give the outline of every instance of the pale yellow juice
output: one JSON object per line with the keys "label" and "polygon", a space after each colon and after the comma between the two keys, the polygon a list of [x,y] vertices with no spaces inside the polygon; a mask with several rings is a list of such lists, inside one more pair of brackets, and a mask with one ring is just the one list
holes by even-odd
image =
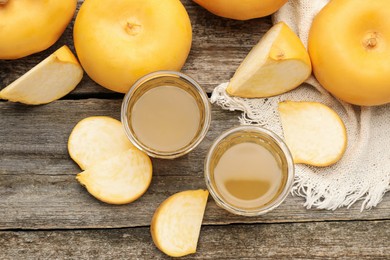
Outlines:
{"label": "pale yellow juice", "polygon": [[281,168],[281,164],[267,148],[257,143],[246,142],[235,144],[227,149],[221,156],[214,169],[214,179],[217,190],[226,202],[236,207],[248,209],[260,207],[268,203],[276,198],[281,193],[285,179]]}
{"label": "pale yellow juice", "polygon": [[149,90],[140,97],[135,103],[131,115],[131,123],[135,134],[140,142],[149,147],[155,150],[166,152],[175,151],[183,148],[189,144],[196,136],[200,129],[200,110],[196,99],[186,91],[179,87],[171,86],[158,86]]}

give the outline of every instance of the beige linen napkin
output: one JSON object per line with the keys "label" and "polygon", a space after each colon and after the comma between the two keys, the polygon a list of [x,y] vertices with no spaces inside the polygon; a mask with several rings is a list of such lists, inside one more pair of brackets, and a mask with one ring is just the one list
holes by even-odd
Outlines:
{"label": "beige linen napkin", "polygon": [[[322,209],[334,210],[340,207],[350,206],[359,200],[363,200],[361,210],[376,206],[381,200],[386,191],[390,190],[390,136],[387,129],[390,128],[390,104],[372,108],[352,106],[333,97],[321,87],[314,77],[310,77],[305,84],[292,91],[275,97],[262,99],[249,99],[230,97],[225,90],[228,83],[223,83],[215,88],[210,101],[219,105],[224,109],[242,111],[242,116],[239,120],[241,124],[256,124],[261,125],[283,136],[282,128],[277,110],[278,103],[285,100],[302,101],[315,101],[323,103],[334,109],[343,120],[347,128],[348,138],[348,146],[345,154],[339,162],[332,166],[323,168],[308,166],[301,164],[296,165],[296,177],[293,187],[292,193],[305,198],[304,206],[308,208],[314,207]],[[283,21],[293,29],[307,47],[308,34],[313,17],[327,4],[328,0],[291,0],[273,16],[274,23]]]}

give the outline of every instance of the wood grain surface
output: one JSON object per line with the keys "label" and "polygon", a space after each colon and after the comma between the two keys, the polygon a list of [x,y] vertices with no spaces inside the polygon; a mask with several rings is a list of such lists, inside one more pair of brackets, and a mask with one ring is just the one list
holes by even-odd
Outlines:
{"label": "wood grain surface", "polygon": [[[74,91],[60,100],[42,106],[28,106],[0,100],[0,259],[163,259],[168,258],[154,247],[149,230],[150,221],[157,206],[166,198],[176,192],[189,189],[205,188],[203,173],[203,162],[212,141],[226,129],[239,125],[239,112],[224,111],[215,105],[212,110],[212,125],[204,141],[190,154],[174,160],[153,159],[153,179],[150,188],[140,199],[128,205],[115,206],[96,201],[74,178],[81,170],[70,158],[67,151],[67,141],[70,133],[77,122],[88,116],[105,115],[119,119],[123,95],[105,89],[94,82],[86,75]],[[355,259],[389,259],[390,198],[387,193],[377,208],[360,212],[360,203],[333,211],[304,208],[304,198],[289,196],[281,206],[268,214],[258,217],[244,217],[233,215],[217,207],[213,199],[209,197],[197,252],[187,259],[328,259],[332,258]],[[182,71],[193,77],[210,93],[216,85],[229,80],[242,60],[252,47],[271,26],[272,22],[270,17],[245,21],[236,21],[214,16],[190,0],[183,0],[193,25],[193,45],[187,61]],[[60,47],[66,43],[74,52],[72,34],[74,19],[58,42],[47,50],[18,60],[0,60],[0,90]]]}
{"label": "wood grain surface", "polygon": [[[197,253],[183,258],[184,259],[355,259],[388,259],[389,243],[384,243],[390,235],[390,222],[376,221],[369,222],[341,222],[276,224],[217,226],[203,226],[198,244]],[[154,247],[148,227],[137,228],[93,230],[58,231],[19,232],[9,231],[0,233],[0,242],[3,246],[0,255],[0,259],[140,259],[170,259]]]}

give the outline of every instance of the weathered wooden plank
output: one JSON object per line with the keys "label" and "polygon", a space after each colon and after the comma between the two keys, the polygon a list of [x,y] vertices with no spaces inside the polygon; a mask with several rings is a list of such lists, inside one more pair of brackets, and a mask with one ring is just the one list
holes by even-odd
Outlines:
{"label": "weathered wooden plank", "polygon": [[[390,221],[372,221],[368,222],[342,222],[257,225],[202,226],[197,252],[182,259],[340,259],[389,259],[390,244],[388,240],[390,233]],[[154,247],[148,227],[137,228],[105,230],[51,231],[29,232],[0,232],[0,259],[6,259],[159,259],[170,259]]]}
{"label": "weathered wooden plank", "polygon": [[[236,21],[215,16],[205,10],[190,0],[182,0],[189,14],[193,29],[193,40],[191,52],[182,71],[187,73],[195,79],[209,92],[218,84],[229,80],[242,60],[261,37],[271,26],[271,21],[269,17],[247,21]],[[74,18],[60,39],[51,47],[47,50],[21,59],[4,61],[0,59],[0,89],[8,85],[61,46],[67,44],[74,52],[73,39],[72,35],[73,31]],[[106,93],[112,93],[94,82],[85,74],[84,79],[72,93],[66,98],[71,98],[75,95],[80,95]],[[79,5],[84,1],[79,1]]]}
{"label": "weathered wooden plank", "polygon": [[[54,158],[59,160],[68,159],[67,150],[67,140],[74,126],[82,119],[89,116],[104,115],[120,119],[120,108],[122,100],[120,99],[113,100],[109,99],[88,99],[84,100],[63,100],[40,106],[27,106],[20,104],[8,102],[0,102],[0,153],[3,167],[0,168],[0,173],[4,173],[11,174],[14,166],[11,159],[18,155],[18,159],[22,159],[21,155],[35,156],[45,154],[47,159]],[[212,122],[209,133],[200,146],[193,152],[186,156],[170,162],[167,166],[172,166],[177,163],[182,164],[195,160],[194,165],[201,162],[212,140],[223,131],[233,126],[239,125],[237,118],[240,114],[224,111],[217,106],[213,106],[212,115]],[[25,171],[36,174],[41,174],[41,170],[40,165],[36,165],[37,168],[33,169],[26,167]],[[64,174],[62,171],[57,174]],[[164,160],[158,160],[159,163]],[[167,168],[167,174],[170,174]]]}
{"label": "weathered wooden plank", "polygon": [[[0,175],[1,188],[0,193],[0,230],[19,229],[52,229],[132,227],[145,226],[149,225],[155,210],[162,201],[172,194],[182,190],[205,188],[204,180],[202,175],[192,176],[154,176],[151,185],[146,193],[139,199],[131,204],[119,206],[111,205],[100,202],[94,198],[75,180],[74,176],[65,175],[61,176],[37,175],[24,174],[21,172],[19,176],[15,175]],[[377,208],[360,213],[358,206],[347,209],[341,209],[336,211],[314,210],[307,210],[302,207],[302,199],[297,197],[290,197],[277,209],[263,216],[250,218],[233,215],[218,207],[210,196],[204,219],[204,225],[221,225],[233,223],[277,223],[357,219],[364,220],[389,219],[390,200],[388,196]]]}
{"label": "weathered wooden plank", "polygon": [[[84,117],[96,115],[106,115],[119,118],[121,100],[109,100],[88,99],[84,100],[62,100],[47,105],[34,107],[0,101],[0,229],[26,229],[128,227],[148,225],[155,209],[165,198],[176,192],[187,189],[205,188],[203,177],[203,160],[212,140],[224,130],[238,124],[237,118],[239,114],[221,110],[219,107],[213,106],[213,121],[208,135],[198,148],[186,156],[173,160],[153,160],[154,174],[152,185],[146,194],[137,202],[123,206],[114,206],[101,203],[90,196],[77,182],[74,177],[80,170],[67,154],[67,139],[74,125]],[[359,204],[349,209],[342,209],[335,211],[306,210],[302,205],[304,200],[300,198],[290,198],[278,209],[262,217],[254,218],[245,218],[232,215],[218,208],[211,198],[205,217],[205,224],[249,223],[254,222],[285,222],[321,220],[365,219],[389,219],[390,199],[388,194],[378,208],[360,213]]]}

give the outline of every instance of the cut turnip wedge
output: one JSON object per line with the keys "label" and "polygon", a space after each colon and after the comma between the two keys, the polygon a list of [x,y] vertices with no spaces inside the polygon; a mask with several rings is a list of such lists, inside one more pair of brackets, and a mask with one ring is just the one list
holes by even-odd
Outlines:
{"label": "cut turnip wedge", "polygon": [[70,135],[68,142],[68,151],[71,157],[80,167],[83,170],[87,169],[91,166],[129,149],[136,149],[128,139],[120,121],[106,116],[95,116],[93,117],[89,117],[82,120],[76,125]]}
{"label": "cut turnip wedge", "polygon": [[154,214],[151,224],[151,233],[154,243],[161,251],[170,256],[177,257],[188,255],[196,252],[197,245],[204,213],[207,202],[208,195],[208,191],[204,190],[190,190],[177,193],[166,199],[159,207]]}
{"label": "cut turnip wedge", "polygon": [[311,75],[311,64],[309,56],[303,44],[296,34],[284,23],[280,22],[273,26],[263,37],[256,46],[252,49],[236,71],[227,88],[227,93],[233,96],[252,98],[268,97],[284,93],[295,88],[305,81]]}
{"label": "cut turnip wedge", "polygon": [[14,102],[18,102],[32,105],[47,104],[64,96],[73,90],[81,80],[83,75],[83,70],[82,68],[73,54],[67,46],[63,46],[12,83],[2,90],[0,92],[0,98]]}
{"label": "cut turnip wedge", "polygon": [[291,151],[295,163],[302,163],[315,166],[327,166],[335,163],[340,160],[346,150],[347,142],[347,136],[346,129],[344,124],[336,112],[323,104],[315,102],[302,102],[284,101],[279,104],[279,112],[283,129],[284,135],[287,145]]}
{"label": "cut turnip wedge", "polygon": [[106,160],[91,166],[89,169],[78,174],[76,178],[83,186],[85,186],[89,193],[99,200],[111,204],[127,204],[137,199],[145,193],[150,184],[152,177],[152,165],[148,156],[139,150],[134,149],[130,149]]}

